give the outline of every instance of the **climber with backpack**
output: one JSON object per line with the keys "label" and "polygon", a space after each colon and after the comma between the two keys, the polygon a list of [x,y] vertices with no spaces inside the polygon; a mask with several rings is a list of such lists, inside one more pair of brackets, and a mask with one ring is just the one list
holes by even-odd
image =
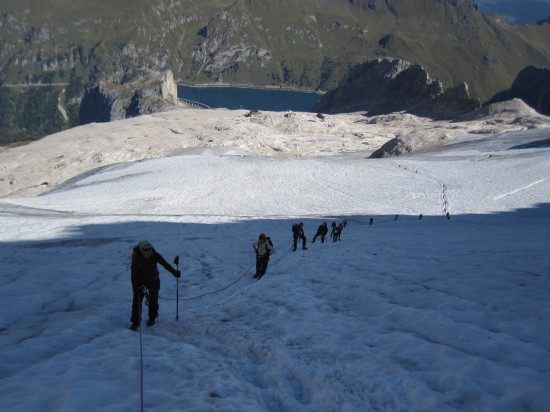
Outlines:
{"label": "climber with backpack", "polygon": [[252,246],[255,252],[256,256],[256,274],[252,277],[256,278],[261,279],[265,273],[268,265],[270,255],[275,253],[275,249],[271,240],[269,236],[268,238],[264,233],[261,233],[258,240],[253,243]]}
{"label": "climber with backpack", "polygon": [[133,248],[131,266],[131,277],[133,296],[131,323],[130,328],[135,331],[140,325],[142,304],[144,296],[148,296],[148,316],[147,326],[153,326],[158,315],[158,298],[160,287],[160,281],[157,263],[159,263],[176,278],[181,277],[181,272],[170,265],[152,246],[150,242],[146,240],[142,240]]}
{"label": "climber with backpack", "polygon": [[325,243],[325,237],[328,232],[328,229],[326,221],[319,226],[317,231],[315,235],[312,240],[312,244],[313,242],[314,244],[316,239],[319,235],[321,239],[321,243]]}
{"label": "climber with backpack", "polygon": [[306,243],[306,238],[303,229],[303,225],[304,225],[301,221],[300,223],[296,223],[292,225],[293,241],[293,251],[296,251],[298,239],[302,239],[302,248],[303,250],[307,250]]}

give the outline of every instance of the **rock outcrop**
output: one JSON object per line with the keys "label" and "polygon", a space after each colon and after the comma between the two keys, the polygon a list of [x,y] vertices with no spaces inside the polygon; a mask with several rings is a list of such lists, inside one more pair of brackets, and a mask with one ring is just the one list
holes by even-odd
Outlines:
{"label": "rock outcrop", "polygon": [[449,143],[453,142],[454,138],[452,134],[445,130],[431,129],[433,130],[423,130],[413,131],[409,133],[390,140],[377,150],[371,154],[369,158],[376,159],[376,158],[393,157],[416,152],[432,150]]}
{"label": "rock outcrop", "polygon": [[135,82],[119,85],[105,82],[101,82],[96,86],[86,91],[80,107],[80,123],[85,124],[93,122],[105,122],[138,116],[166,110],[178,104],[177,87],[172,72],[169,70],[163,73],[157,73],[151,74]]}
{"label": "rock outcrop", "polygon": [[[549,118],[537,112],[520,99],[514,99],[509,101],[494,103],[467,114],[447,123],[455,126],[444,128],[437,126],[431,128],[419,127],[412,130],[406,130],[384,144],[370,155],[371,159],[397,156],[433,150],[437,148],[462,141],[464,133],[481,134],[499,134],[504,126],[508,131],[515,130],[519,131],[537,128],[547,128]],[[369,123],[375,123],[379,120],[375,116]],[[468,125],[476,124],[475,128],[469,129]]]}
{"label": "rock outcrop", "polygon": [[415,115],[439,119],[452,119],[481,107],[479,99],[471,98],[465,83],[443,91],[442,82],[430,78],[429,74],[422,66],[399,59],[391,58],[384,58],[367,61],[355,67],[349,76],[336,89],[328,92],[313,110],[328,113],[335,113],[365,111],[369,116],[404,111]]}
{"label": "rock outcrop", "polygon": [[526,66],[518,75],[514,81],[510,89],[498,93],[486,103],[487,105],[517,98],[521,99],[527,104],[538,112],[545,115],[550,115],[550,69],[546,68],[540,68],[533,66]]}

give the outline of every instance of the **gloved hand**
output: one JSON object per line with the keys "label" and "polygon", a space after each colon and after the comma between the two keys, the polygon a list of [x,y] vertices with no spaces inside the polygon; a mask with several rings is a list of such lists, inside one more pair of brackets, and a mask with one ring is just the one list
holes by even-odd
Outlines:
{"label": "gloved hand", "polygon": [[177,278],[180,278],[181,276],[181,271],[179,270],[177,270],[174,276]]}

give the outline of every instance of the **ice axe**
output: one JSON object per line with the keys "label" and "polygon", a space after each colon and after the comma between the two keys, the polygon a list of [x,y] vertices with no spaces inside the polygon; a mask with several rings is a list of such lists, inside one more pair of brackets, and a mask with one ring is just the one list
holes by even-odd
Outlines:
{"label": "ice axe", "polygon": [[[179,278],[180,277],[176,278],[177,282],[176,295],[176,320],[180,319],[179,318]],[[176,256],[174,260],[174,264],[176,265],[176,269],[179,270],[179,256],[180,255]]]}

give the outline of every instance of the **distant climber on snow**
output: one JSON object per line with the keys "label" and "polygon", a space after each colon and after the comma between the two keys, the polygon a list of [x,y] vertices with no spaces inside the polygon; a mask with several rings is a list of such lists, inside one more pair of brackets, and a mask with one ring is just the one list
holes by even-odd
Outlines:
{"label": "distant climber on snow", "polygon": [[338,226],[333,229],[333,234],[332,238],[333,242],[339,241],[341,240],[340,238],[344,227],[343,223],[340,223]]}
{"label": "distant climber on snow", "polygon": [[321,243],[324,243],[325,241],[325,236],[327,235],[328,231],[328,227],[326,222],[323,222],[318,228],[317,232],[313,238],[311,243],[315,243],[316,238],[319,236],[321,237]]}
{"label": "distant climber on snow", "polygon": [[334,237],[334,233],[336,229],[337,226],[335,221],[333,221],[331,225],[332,230],[331,228],[330,238],[333,239]]}
{"label": "distant climber on snow", "polygon": [[264,233],[261,233],[258,240],[254,242],[252,246],[256,254],[256,274],[252,277],[256,278],[261,279],[265,273],[268,265],[270,255],[275,253],[275,249],[271,240],[269,236],[268,238]]}
{"label": "distant climber on snow", "polygon": [[293,251],[296,251],[297,247],[297,243],[299,239],[302,239],[302,250],[307,250],[306,243],[306,238],[303,229],[303,225],[305,225],[302,222],[293,224],[292,228],[293,238]]}

